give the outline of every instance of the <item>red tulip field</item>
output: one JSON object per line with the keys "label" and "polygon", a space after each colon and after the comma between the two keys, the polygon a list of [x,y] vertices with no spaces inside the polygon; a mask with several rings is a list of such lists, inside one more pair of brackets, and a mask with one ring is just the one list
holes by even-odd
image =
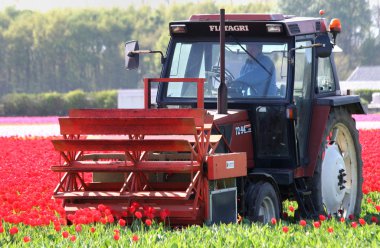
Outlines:
{"label": "red tulip field", "polygon": [[[59,180],[58,173],[50,172],[50,166],[60,164],[60,154],[54,150],[50,140],[51,135],[57,135],[56,118],[0,118],[0,247],[126,247],[130,246],[141,247],[282,247],[320,247],[324,246],[351,247],[380,247],[380,131],[379,127],[359,130],[363,159],[363,199],[361,216],[344,219],[336,219],[321,215],[318,220],[301,220],[293,218],[297,206],[292,202],[285,203],[283,217],[280,221],[273,219],[271,224],[252,224],[242,219],[239,224],[204,226],[192,226],[184,228],[169,228],[165,223],[170,221],[170,211],[155,212],[153,208],[133,203],[126,212],[116,213],[105,205],[99,205],[97,210],[84,209],[73,215],[66,216],[60,201],[51,200],[52,193]],[[358,123],[377,123],[380,119],[379,115],[368,115],[357,119]],[[134,222],[125,223],[124,216],[133,216]],[[35,127],[43,128],[37,132],[27,133]],[[68,218],[73,225],[65,225]],[[14,134],[19,130],[24,130],[18,135]]]}

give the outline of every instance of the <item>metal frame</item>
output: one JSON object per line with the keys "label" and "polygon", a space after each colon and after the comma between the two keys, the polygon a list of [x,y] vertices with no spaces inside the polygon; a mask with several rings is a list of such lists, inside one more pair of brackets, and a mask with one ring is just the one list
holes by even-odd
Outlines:
{"label": "metal frame", "polygon": [[[164,79],[145,79],[145,109],[135,110],[71,110],[69,118],[60,118],[60,123],[62,139],[56,139],[52,141],[55,148],[62,155],[62,164],[52,166],[52,170],[59,173],[64,173],[54,192],[53,197],[64,199],[63,204],[68,212],[90,206],[95,207],[94,203],[101,203],[106,202],[111,208],[120,209],[134,201],[160,208],[166,207],[171,213],[170,219],[172,224],[196,223],[201,224],[206,218],[209,209],[206,189],[208,182],[202,166],[208,155],[213,154],[222,136],[218,135],[211,135],[212,119],[203,109],[203,87],[204,79]],[[198,109],[150,109],[150,83],[155,81],[164,82],[196,82],[198,86]],[[126,179],[121,183],[89,183],[84,181],[84,172],[111,172],[124,173]],[[179,184],[172,182],[150,182],[149,175],[157,172],[173,174],[188,174],[190,180]],[[188,154],[183,162],[177,159],[169,161],[151,161],[150,152],[180,152],[179,156],[172,156],[180,158],[183,153]],[[163,157],[169,157],[162,153]],[[121,157],[123,161],[117,161]]]}

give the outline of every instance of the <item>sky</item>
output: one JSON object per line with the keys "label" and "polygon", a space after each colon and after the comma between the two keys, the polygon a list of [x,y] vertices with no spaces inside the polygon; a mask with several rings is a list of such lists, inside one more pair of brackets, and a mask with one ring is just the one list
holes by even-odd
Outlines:
{"label": "sky", "polygon": [[[10,6],[13,6],[20,10],[27,9],[44,12],[56,8],[78,8],[107,7],[105,8],[120,7],[120,8],[127,7],[133,5],[139,6],[140,5],[148,4],[155,7],[164,4],[176,3],[185,2],[191,2],[196,3],[206,1],[204,0],[0,0],[0,10]],[[265,2],[268,0],[213,0],[215,3],[220,4],[226,3],[233,4],[242,4],[250,2]],[[369,0],[370,5],[380,5],[380,0]]]}
{"label": "sky", "polygon": [[[159,6],[160,4],[164,4],[186,2],[202,2],[202,0],[0,0],[0,10],[10,6],[14,6],[18,9],[29,9],[42,12],[47,11],[54,8],[77,8],[106,7],[110,8],[115,7],[127,7],[130,5],[141,5],[148,4],[152,6]],[[217,3],[222,3],[224,2],[240,4],[249,2],[246,0],[213,0]],[[265,0],[249,0],[252,1],[261,2],[265,2]]]}
{"label": "sky", "polygon": [[101,0],[0,0],[0,8],[2,9],[9,6],[13,6],[19,9],[28,9],[40,11],[46,11],[55,8],[73,8],[96,7],[112,7],[116,6],[121,7],[125,7],[131,4],[135,4],[137,5],[141,4],[145,2],[150,2],[152,1],[140,0],[107,0],[109,1]]}

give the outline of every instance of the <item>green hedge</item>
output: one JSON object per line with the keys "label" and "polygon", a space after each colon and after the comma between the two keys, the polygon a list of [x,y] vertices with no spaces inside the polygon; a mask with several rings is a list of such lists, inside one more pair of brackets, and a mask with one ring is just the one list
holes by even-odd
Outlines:
{"label": "green hedge", "polygon": [[[361,89],[359,90],[354,90],[353,94],[358,95],[359,95],[363,102],[369,104],[367,103],[371,103],[372,99],[372,94],[378,92],[380,92],[380,90],[366,89]],[[366,101],[363,101],[364,100]]]}
{"label": "green hedge", "polygon": [[85,92],[82,90],[75,90],[67,93],[62,93],[52,92],[37,94],[14,93],[3,96],[0,101],[0,114],[7,116],[50,116],[59,115],[57,116],[67,115],[69,109],[76,108],[117,108],[117,90],[111,90],[95,92]]}

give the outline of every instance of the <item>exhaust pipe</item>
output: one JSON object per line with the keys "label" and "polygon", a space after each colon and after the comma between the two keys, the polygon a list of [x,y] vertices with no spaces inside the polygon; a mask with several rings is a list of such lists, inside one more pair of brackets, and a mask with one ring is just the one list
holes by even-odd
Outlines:
{"label": "exhaust pipe", "polygon": [[218,89],[217,110],[219,115],[220,114],[227,114],[228,105],[227,98],[227,87],[225,83],[225,9],[220,9],[220,85]]}

